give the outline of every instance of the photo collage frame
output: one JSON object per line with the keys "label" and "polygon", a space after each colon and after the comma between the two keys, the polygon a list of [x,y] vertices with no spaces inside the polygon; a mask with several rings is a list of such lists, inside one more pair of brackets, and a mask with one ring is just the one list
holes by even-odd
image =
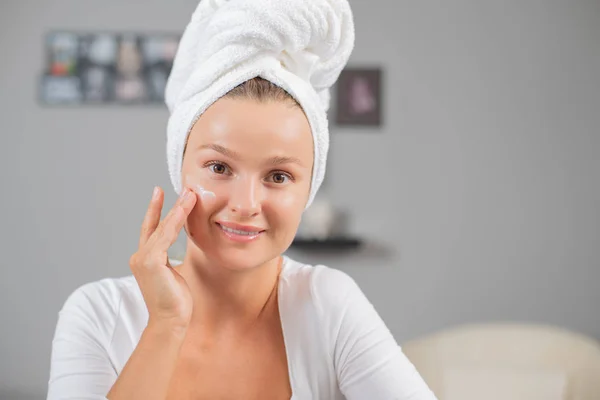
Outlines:
{"label": "photo collage frame", "polygon": [[45,104],[96,104],[117,103],[121,104],[164,103],[164,91],[181,36],[176,34],[95,33],[53,32],[46,35],[46,67],[41,79],[40,92],[41,101]]}

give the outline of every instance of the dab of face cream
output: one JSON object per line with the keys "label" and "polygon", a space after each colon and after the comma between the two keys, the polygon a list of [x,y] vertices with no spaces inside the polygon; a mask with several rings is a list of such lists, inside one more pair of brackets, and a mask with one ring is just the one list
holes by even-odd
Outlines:
{"label": "dab of face cream", "polygon": [[205,200],[210,199],[210,198],[215,199],[216,197],[215,193],[211,191],[209,191],[197,184],[195,184],[194,186],[193,184],[193,189],[199,194],[201,198]]}
{"label": "dab of face cream", "polygon": [[188,174],[186,177],[186,181],[187,185],[191,187],[203,200],[212,199],[216,198],[216,196],[214,192],[205,189],[201,186],[198,184],[193,183],[192,180]]}

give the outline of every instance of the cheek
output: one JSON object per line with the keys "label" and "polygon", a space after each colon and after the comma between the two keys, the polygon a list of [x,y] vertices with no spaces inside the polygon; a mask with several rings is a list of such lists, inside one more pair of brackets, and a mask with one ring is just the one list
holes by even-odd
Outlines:
{"label": "cheek", "polygon": [[193,190],[196,194],[198,198],[197,206],[203,209],[214,208],[214,204],[227,202],[229,190],[225,180],[220,180],[210,179],[209,176],[210,172],[207,170],[198,170],[193,174],[189,173],[184,175],[184,181],[185,186]]}
{"label": "cheek", "polygon": [[301,205],[303,198],[296,193],[289,193],[285,193],[280,196],[279,195],[277,200],[281,208],[291,209],[295,209],[302,206]]}
{"label": "cheek", "polygon": [[215,214],[215,201],[203,199],[198,195],[198,199],[196,205],[187,218],[188,235],[197,239],[203,235],[208,228],[209,220],[210,216]]}
{"label": "cheek", "polygon": [[271,196],[264,206],[263,210],[267,216],[271,215],[275,217],[277,221],[272,221],[278,225],[282,225],[286,226],[298,224],[305,205],[305,199],[298,193],[291,191],[282,191],[275,196]]}

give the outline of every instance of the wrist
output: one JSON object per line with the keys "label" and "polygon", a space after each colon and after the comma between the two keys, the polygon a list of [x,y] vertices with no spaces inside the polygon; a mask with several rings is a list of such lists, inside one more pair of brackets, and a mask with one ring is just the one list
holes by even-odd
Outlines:
{"label": "wrist", "polygon": [[180,322],[168,321],[158,321],[150,319],[145,330],[152,334],[157,336],[183,340],[187,332],[189,324]]}

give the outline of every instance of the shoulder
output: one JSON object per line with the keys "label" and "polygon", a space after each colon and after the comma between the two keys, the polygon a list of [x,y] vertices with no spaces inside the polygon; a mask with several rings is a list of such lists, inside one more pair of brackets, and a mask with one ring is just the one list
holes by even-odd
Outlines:
{"label": "shoulder", "polygon": [[122,299],[136,290],[137,285],[133,276],[119,278],[107,278],[82,284],[68,295],[59,313],[59,326],[66,328],[92,330],[98,335],[110,337],[116,321]]}
{"label": "shoulder", "polygon": [[133,276],[118,278],[107,278],[82,284],[69,294],[62,308],[92,308],[98,311],[103,309],[115,311],[123,294],[133,289],[134,280]]}
{"label": "shoulder", "polygon": [[362,296],[362,292],[353,278],[345,272],[323,265],[312,265],[306,264],[287,258],[283,279],[289,291],[294,293],[296,299],[312,302],[318,311],[322,314],[330,314],[344,308],[350,298],[356,296]]}

